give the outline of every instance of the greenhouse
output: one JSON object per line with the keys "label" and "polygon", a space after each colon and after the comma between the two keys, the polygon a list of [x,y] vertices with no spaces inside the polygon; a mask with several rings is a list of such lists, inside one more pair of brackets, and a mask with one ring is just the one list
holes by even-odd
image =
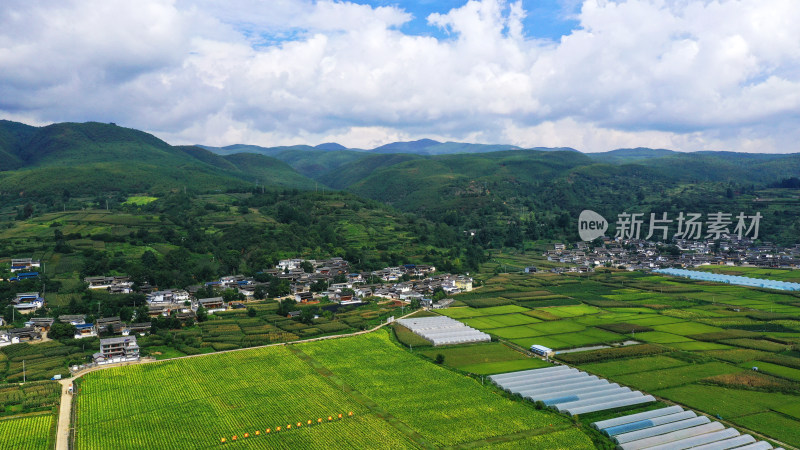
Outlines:
{"label": "greenhouse", "polygon": [[800,291],[800,283],[788,282],[739,276],[717,274],[708,272],[671,268],[665,269],[657,269],[652,272],[688,278],[700,281],[705,281],[746,286],[788,291]]}
{"label": "greenhouse", "polygon": [[609,382],[596,376],[564,366],[550,368],[529,370],[496,375],[489,377],[493,382],[506,391],[534,401],[541,401],[547,406],[572,415],[604,410],[656,401],[653,397]]}
{"label": "greenhouse", "polygon": [[771,445],[763,441],[758,441],[750,435],[742,435],[736,430],[725,426],[704,416],[698,416],[692,411],[685,411],[679,406],[672,406],[592,423],[592,425],[618,443],[618,448],[629,450],[647,449],[652,450],[680,450],[684,449],[721,450],[733,448],[750,449],[772,449]]}
{"label": "greenhouse", "polygon": [[432,317],[400,319],[396,322],[407,328],[416,334],[431,342],[434,346],[481,342],[487,342],[492,339],[489,335],[448,317],[440,316],[442,317]]}

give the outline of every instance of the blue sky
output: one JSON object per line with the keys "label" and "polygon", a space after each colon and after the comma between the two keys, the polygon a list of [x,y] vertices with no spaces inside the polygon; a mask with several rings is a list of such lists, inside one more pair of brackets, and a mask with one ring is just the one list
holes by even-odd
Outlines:
{"label": "blue sky", "polygon": [[[523,22],[526,33],[529,37],[551,39],[557,41],[564,35],[569,34],[579,23],[573,18],[577,11],[579,3],[575,1],[559,0],[523,0],[523,6],[528,13]],[[414,35],[425,35],[440,38],[448,38],[447,33],[439,27],[431,26],[427,21],[427,17],[433,13],[446,13],[452,9],[463,6],[466,2],[465,0],[436,0],[402,1],[380,0],[376,1],[358,0],[353,3],[368,5],[375,7],[386,6],[397,6],[412,14],[415,18],[400,28],[403,32]]]}
{"label": "blue sky", "polygon": [[800,152],[800,2],[792,0],[449,0],[438,1],[332,0],[4,0],[0,20],[0,118],[38,125],[66,121],[112,122],[147,131],[173,144],[227,145],[241,143],[268,146],[336,142],[350,147],[371,148],[395,141],[428,138],[444,141],[511,144],[523,147],[571,147],[588,152],[630,147],[668,148],[680,151]]}

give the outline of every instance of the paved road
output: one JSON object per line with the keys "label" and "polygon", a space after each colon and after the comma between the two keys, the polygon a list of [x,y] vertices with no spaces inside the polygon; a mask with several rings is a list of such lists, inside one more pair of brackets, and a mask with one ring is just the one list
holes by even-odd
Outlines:
{"label": "paved road", "polygon": [[[91,367],[76,373],[70,379],[63,379],[58,382],[62,384],[62,393],[59,411],[55,450],[68,450],[69,435],[71,420],[72,395],[68,391],[69,387],[75,379],[91,372],[127,365],[153,363],[159,360],[149,359],[135,362],[129,362]],[[160,361],[165,361],[173,359],[178,359],[202,357],[223,353],[250,350],[257,348],[288,345],[354,336],[373,332],[387,325],[385,322],[371,329],[348,334],[327,336],[296,341],[278,343],[255,347],[251,347],[204,354],[183,356],[182,357],[166,359]],[[413,311],[399,318],[406,318],[417,311]]]}

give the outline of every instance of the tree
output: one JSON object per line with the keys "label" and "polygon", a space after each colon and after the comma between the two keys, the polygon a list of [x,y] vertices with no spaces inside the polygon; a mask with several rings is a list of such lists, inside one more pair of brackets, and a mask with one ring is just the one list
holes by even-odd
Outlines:
{"label": "tree", "polygon": [[437,353],[435,357],[435,363],[440,364],[440,365],[444,363],[445,359],[445,357],[443,354],[439,353]]}
{"label": "tree", "polygon": [[300,321],[305,324],[312,324],[314,317],[316,314],[314,308],[305,308],[301,310]]}
{"label": "tree", "polygon": [[129,307],[121,307],[119,311],[119,316],[122,321],[129,322],[131,319],[133,315],[133,308]]}
{"label": "tree", "polygon": [[250,308],[247,308],[247,313],[248,317],[256,317],[257,313],[256,309],[252,307],[248,307]]}
{"label": "tree", "polygon": [[142,304],[142,305],[137,307],[136,309],[135,316],[135,320],[138,322],[145,322],[149,315],[149,309],[146,304]]}
{"label": "tree", "polygon": [[267,294],[267,289],[262,285],[260,285],[255,287],[253,297],[258,300],[263,300],[265,299]]}
{"label": "tree", "polygon": [[410,308],[413,309],[419,309],[421,305],[420,300],[416,298],[412,298],[412,299],[410,302]]}
{"label": "tree", "polygon": [[291,292],[291,287],[287,279],[277,279],[270,282],[268,290],[268,296],[271,298],[278,298],[287,295]]}
{"label": "tree", "polygon": [[208,313],[205,307],[199,306],[196,312],[197,321],[199,322],[203,322],[207,320],[208,318]]}
{"label": "tree", "polygon": [[325,291],[328,287],[326,280],[322,279],[320,279],[312,284],[311,287],[311,291],[314,292],[321,292]]}
{"label": "tree", "polygon": [[151,250],[147,250],[142,254],[141,259],[142,264],[145,268],[153,270],[158,264],[158,259],[155,253]]}
{"label": "tree", "polygon": [[280,301],[278,309],[276,312],[278,315],[285,316],[291,311],[293,311],[296,305],[296,300],[289,298]]}
{"label": "tree", "polygon": [[223,299],[227,304],[233,301],[239,301],[244,300],[244,295],[231,288],[224,290],[222,295]]}
{"label": "tree", "polygon": [[76,332],[76,327],[69,323],[64,323],[54,322],[51,327],[47,334],[47,336],[51,339],[57,340],[62,339],[73,339]]}
{"label": "tree", "polygon": [[303,261],[300,265],[300,266],[306,274],[307,273],[312,273],[314,272],[314,268],[312,264],[308,261]]}

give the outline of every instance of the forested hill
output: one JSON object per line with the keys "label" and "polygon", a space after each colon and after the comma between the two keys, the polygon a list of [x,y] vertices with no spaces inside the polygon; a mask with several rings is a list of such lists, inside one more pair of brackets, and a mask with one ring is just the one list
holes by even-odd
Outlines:
{"label": "forested hill", "polygon": [[30,196],[49,195],[54,192],[66,191],[72,194],[96,194],[109,191],[162,193],[175,189],[201,191],[221,190],[252,185],[257,182],[273,186],[303,188],[313,185],[313,181],[299,174],[284,162],[265,156],[253,154],[220,156],[199,147],[175,147],[147,133],[110,124],[92,123],[62,123],[41,127],[33,127],[9,121],[0,121],[0,192],[7,194],[14,193]]}
{"label": "forested hill", "polygon": [[525,239],[577,239],[573,224],[582,209],[592,209],[610,218],[623,211],[676,213],[688,209],[736,212],[764,210],[766,238],[786,242],[800,234],[798,195],[784,181],[800,174],[800,154],[745,154],[725,152],[682,153],[661,149],[620,149],[605,153],[585,154],[570,148],[538,149],[439,142],[431,140],[393,143],[373,150],[344,149],[340,144],[328,143],[316,146],[265,147],[238,145],[222,148],[171,145],[147,133],[110,124],[92,123],[66,123],[36,127],[0,120],[0,194],[6,202],[19,205],[34,198],[51,210],[77,196],[113,196],[122,204],[128,194],[145,193],[159,198],[169,192],[185,191],[197,193],[264,191],[288,188],[319,191],[343,190],[460,230],[477,229],[477,239],[486,247],[517,245]]}

